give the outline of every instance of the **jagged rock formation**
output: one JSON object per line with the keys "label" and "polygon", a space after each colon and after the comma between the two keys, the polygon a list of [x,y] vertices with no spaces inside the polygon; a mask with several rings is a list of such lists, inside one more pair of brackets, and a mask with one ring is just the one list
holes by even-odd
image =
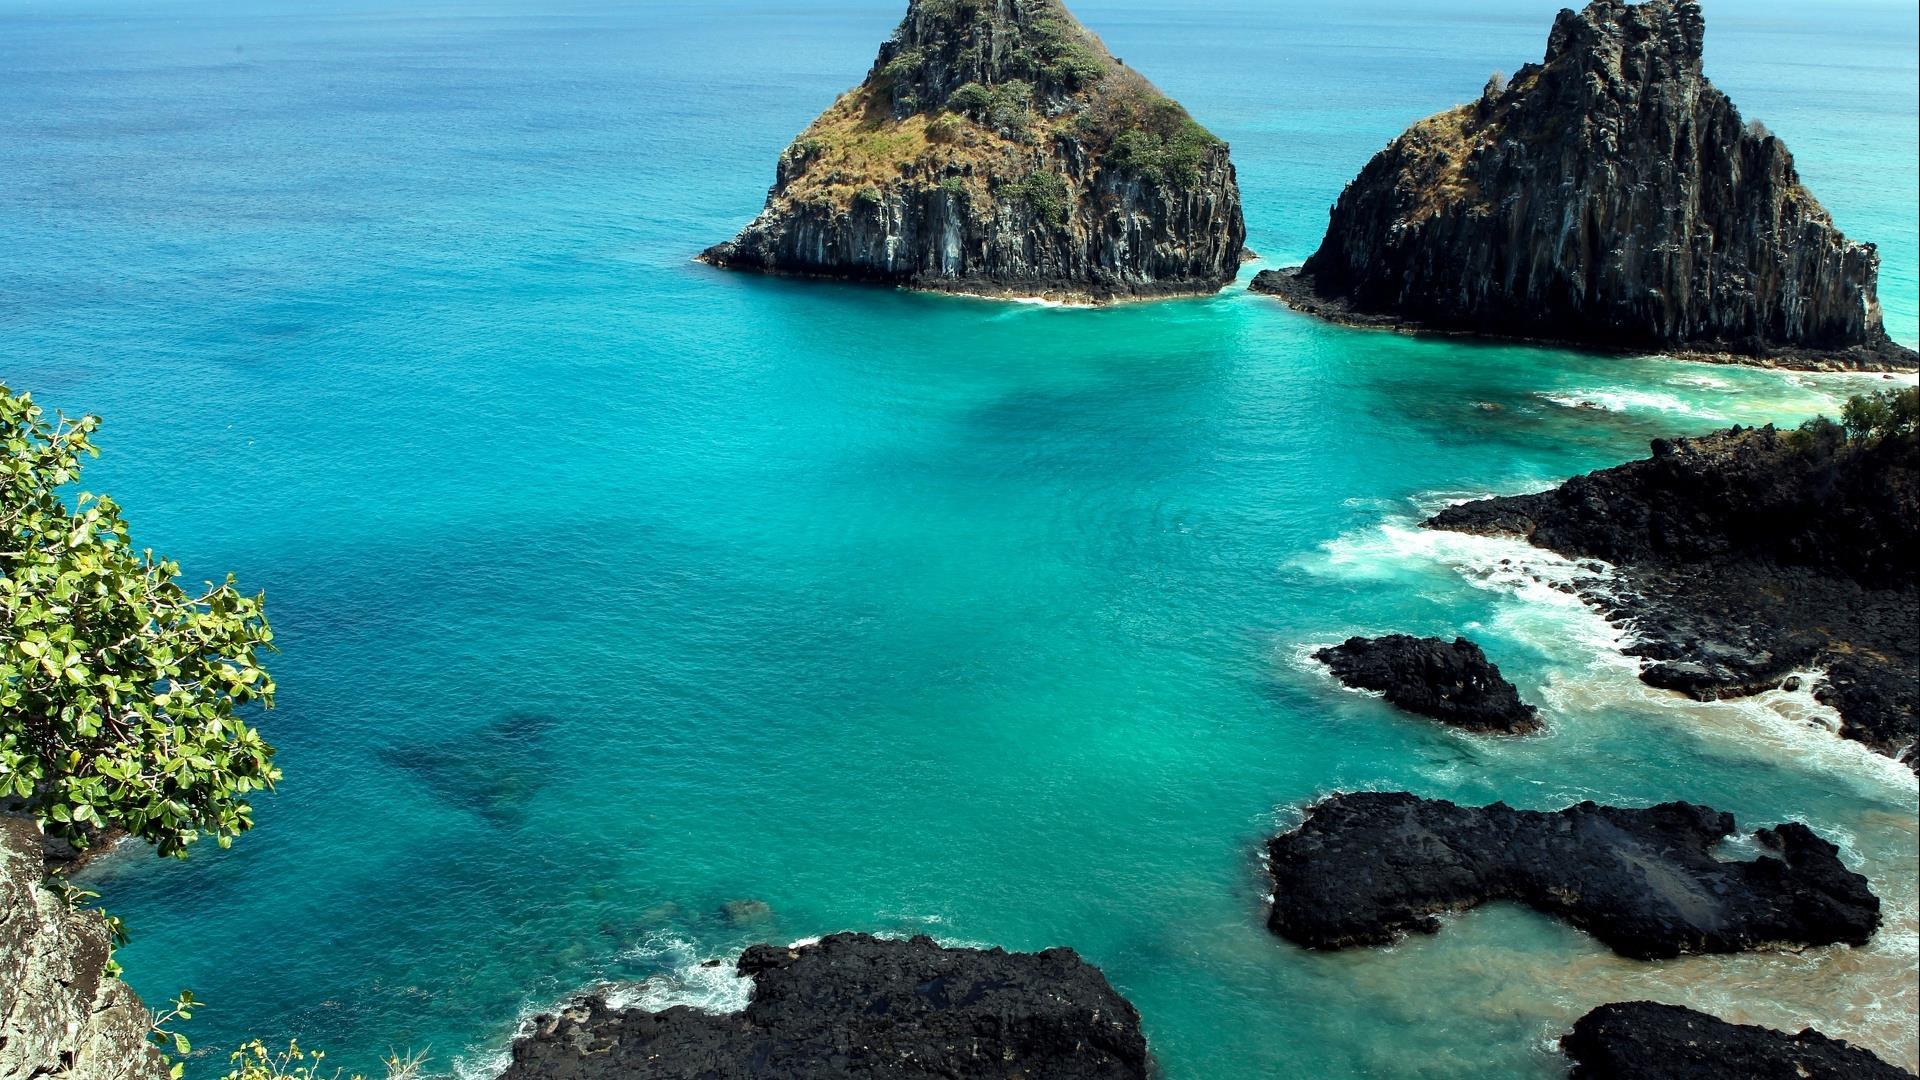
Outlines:
{"label": "jagged rock formation", "polygon": [[843,96],[782,154],[766,207],[734,240],[710,248],[701,259],[723,267],[887,283],[942,291],[1097,301],[1212,292],[1234,279],[1246,234],[1235,173],[1226,147],[1144,79],[1116,59],[1056,0],[910,0],[907,14],[863,83]]}
{"label": "jagged rock formation", "polygon": [[860,934],[836,934],[809,946],[751,946],[738,960],[739,973],[755,980],[750,1004],[740,1013],[716,1015],[681,1006],[658,1012],[610,1007],[603,997],[590,997],[535,1021],[516,1042],[503,1080],[691,1080],[714,1077],[795,1080],[860,1077],[912,1080],[1049,1078],[1053,1080],[1145,1080],[1150,1065],[1138,1014],[1097,970],[1066,948],[1031,954],[943,948],[927,937],[889,941]]}
{"label": "jagged rock formation", "polygon": [[1514,535],[1569,557],[1607,560],[1616,570],[1581,583],[1579,592],[1637,638],[1629,651],[1648,660],[1643,680],[1705,700],[1774,689],[1797,668],[1824,667],[1827,673],[1812,691],[1842,715],[1841,734],[1920,769],[1920,634],[1920,573],[1909,549],[1920,528],[1920,438],[1910,434],[1848,444],[1830,429],[1782,433],[1769,426],[1652,443],[1653,457],[1569,480],[1550,492],[1482,500],[1448,508],[1424,523],[1429,527],[1486,535]]}
{"label": "jagged rock formation", "polygon": [[1377,155],[1341,194],[1322,245],[1299,271],[1265,272],[1254,286],[1334,319],[1648,350],[1741,355],[1804,365],[1915,366],[1915,353],[1887,339],[1876,292],[1879,257],[1873,245],[1848,242],[1800,179],[1786,146],[1757,123],[1744,123],[1733,103],[1702,75],[1703,16],[1697,2],[1596,0],[1580,12],[1562,10],[1551,32],[1544,63],[1524,65],[1509,82],[1492,79],[1478,100],[1416,124]]}
{"label": "jagged rock formation", "polygon": [[1461,637],[1449,643],[1441,639],[1393,635],[1375,639],[1355,637],[1340,645],[1319,650],[1314,655],[1346,686],[1381,692],[1393,705],[1463,729],[1482,733],[1525,734],[1540,730],[1536,707],[1521,702],[1517,690],[1486,657],[1480,646]]}
{"label": "jagged rock formation", "polygon": [[1841,864],[1836,847],[1793,821],[1753,835],[1763,847],[1778,854],[1746,862],[1721,861],[1712,849],[1736,830],[1733,816],[1681,801],[1638,810],[1585,803],[1555,812],[1518,811],[1500,803],[1478,809],[1401,793],[1363,792],[1332,796],[1312,807],[1301,825],[1268,844],[1275,896],[1268,926],[1286,938],[1315,949],[1390,944],[1407,931],[1437,932],[1437,913],[1465,910],[1490,901],[1513,900],[1568,920],[1624,956],[1644,959],[1749,950],[1783,944],[1864,944],[1880,924],[1879,903],[1864,878]]}
{"label": "jagged rock formation", "polygon": [[104,973],[110,945],[109,933],[98,913],[77,911],[44,886],[40,830],[24,819],[0,817],[0,1080],[164,1080],[169,1071],[164,1060],[147,1037],[154,1020],[130,988]]}
{"label": "jagged rock formation", "polygon": [[1795,1035],[1753,1025],[1737,1025],[1703,1013],[1673,1005],[1642,1001],[1602,1005],[1581,1018],[1561,1041],[1562,1048],[1574,1061],[1571,1080],[1912,1080],[1914,1074],[1887,1063],[1871,1053],[1808,1028]]}

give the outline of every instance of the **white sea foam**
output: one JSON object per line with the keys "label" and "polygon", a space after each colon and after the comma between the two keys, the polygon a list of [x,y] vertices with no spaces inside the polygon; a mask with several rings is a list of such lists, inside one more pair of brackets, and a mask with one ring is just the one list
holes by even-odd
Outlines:
{"label": "white sea foam", "polygon": [[1654,412],[1691,416],[1715,420],[1726,419],[1720,412],[1691,403],[1673,393],[1656,390],[1609,387],[1603,388],[1536,392],[1535,396],[1548,402],[1568,408],[1596,409],[1615,413]]}
{"label": "white sea foam", "polygon": [[656,1011],[676,1006],[686,1006],[714,1014],[735,1013],[746,1007],[752,988],[751,980],[738,975],[735,963],[702,956],[693,942],[669,932],[654,932],[628,951],[628,957],[664,966],[665,970],[640,982],[611,988],[606,997],[617,1008],[640,1008]]}
{"label": "white sea foam", "polygon": [[[1631,628],[1615,626],[1575,592],[1580,584],[1604,586],[1614,568],[1594,560],[1571,560],[1519,540],[1420,528],[1416,520],[1441,507],[1483,495],[1438,491],[1415,498],[1416,515],[1396,514],[1376,525],[1342,535],[1302,562],[1309,570],[1338,577],[1391,581],[1445,572],[1475,588],[1503,595],[1517,602],[1497,605],[1489,620],[1496,635],[1524,643],[1557,660],[1555,676],[1540,688],[1542,702],[1553,713],[1588,713],[1624,705],[1644,711],[1674,713],[1694,728],[1734,740],[1750,751],[1762,748],[1770,759],[1799,760],[1904,797],[1916,787],[1913,771],[1853,740],[1838,738],[1839,715],[1812,697],[1821,672],[1803,671],[1798,691],[1774,690],[1743,698],[1705,703],[1645,684],[1638,677],[1642,662],[1622,651],[1635,642]],[[1314,646],[1296,648],[1293,663],[1305,669]]]}
{"label": "white sea foam", "polygon": [[[514,1039],[527,1031],[536,1015],[552,1012],[583,994],[598,993],[615,1009],[643,1008],[653,1012],[681,1005],[714,1014],[735,1013],[747,1007],[753,982],[737,974],[736,965],[728,959],[714,964],[711,958],[702,957],[697,946],[686,938],[666,932],[655,932],[627,951],[628,958],[663,965],[664,971],[637,983],[606,983],[584,986],[557,1002],[523,1005],[513,1025]],[[450,1060],[450,1072],[460,1080],[488,1080],[504,1071],[510,1060],[510,1048],[503,1046],[479,1046]]]}

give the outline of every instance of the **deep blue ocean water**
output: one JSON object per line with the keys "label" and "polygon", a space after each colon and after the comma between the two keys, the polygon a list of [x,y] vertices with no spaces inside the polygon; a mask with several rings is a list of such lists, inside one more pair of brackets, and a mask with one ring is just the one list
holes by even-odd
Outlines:
{"label": "deep blue ocean water", "polygon": [[[1525,489],[1643,453],[1648,438],[1738,422],[1798,421],[1869,381],[1394,336],[1327,326],[1246,293],[1109,310],[1064,310],[732,276],[687,261],[756,212],[780,148],[865,69],[901,10],[892,2],[0,2],[0,378],[58,408],[107,417],[90,483],[124,502],[143,542],[269,593],[282,706],[264,719],[287,776],[236,849],[172,864],[124,851],[90,877],[136,935],[121,959],[149,1001],[186,986],[211,1003],[191,1024],[205,1078],[242,1037],[298,1038],[360,1068],[391,1047],[429,1049],[436,1069],[486,1074],[522,1016],[599,980],[647,980],[641,1000],[737,1004],[743,989],[699,960],[846,928],[1085,953],[1137,1004],[1168,1078],[1557,1076],[1550,1040],[1599,1001],[1652,995],[1794,1030],[1809,1022],[1915,1065],[1916,797],[1912,774],[1808,727],[1805,695],[1707,707],[1644,690],[1598,620],[1545,584],[1565,569],[1518,545],[1418,532],[1411,523],[1452,497]],[[1838,840],[1889,901],[1888,924],[1870,948],[1634,964],[1531,912],[1491,907],[1393,949],[1310,955],[1265,932],[1259,845],[1318,794],[1367,786],[1529,806],[1698,799],[1756,825],[1798,817]],[[1081,0],[1081,18],[1235,147],[1254,247],[1272,265],[1306,256],[1341,185],[1394,133],[1540,54],[1556,2],[1470,3]],[[1905,343],[1920,337],[1915,13],[1910,3],[1720,3],[1709,7],[1708,73],[1792,146],[1807,181],[1850,235],[1880,243],[1889,327]],[[1512,743],[1459,737],[1332,686],[1303,653],[1357,631],[1470,632],[1546,712],[1550,734]],[[764,901],[771,921],[728,919],[734,900]]]}

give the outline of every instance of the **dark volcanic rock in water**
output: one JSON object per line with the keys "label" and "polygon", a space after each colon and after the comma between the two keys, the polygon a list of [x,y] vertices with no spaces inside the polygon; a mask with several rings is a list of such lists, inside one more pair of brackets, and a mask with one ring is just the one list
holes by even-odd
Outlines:
{"label": "dark volcanic rock in water", "polygon": [[1750,862],[1721,862],[1711,852],[1736,829],[1733,816],[1679,801],[1639,810],[1584,803],[1556,812],[1519,811],[1500,803],[1478,809],[1401,793],[1365,792],[1333,796],[1313,806],[1301,826],[1268,844],[1275,897],[1268,925],[1274,932],[1311,948],[1390,944],[1407,931],[1436,932],[1439,913],[1465,910],[1490,901],[1517,901],[1580,926],[1621,955],[1643,959],[1750,950],[1775,945],[1864,944],[1880,923],[1879,902],[1863,877],[1846,869],[1833,846],[1796,822],[1756,832],[1756,840],[1771,853]]}
{"label": "dark volcanic rock in water", "polygon": [[1679,1006],[1640,1001],[1602,1005],[1580,1019],[1561,1041],[1562,1049],[1575,1061],[1571,1080],[1912,1080],[1914,1074],[1889,1064],[1871,1053],[1808,1028],[1795,1035],[1757,1026],[1735,1024]]}
{"label": "dark volcanic rock in water", "polygon": [[885,940],[859,934],[838,934],[799,948],[756,945],[741,955],[737,970],[755,981],[750,1004],[740,1013],[716,1015],[681,1006],[661,1011],[611,1008],[603,998],[586,998],[554,1015],[540,1015],[516,1042],[504,1080],[692,1080],[711,1077],[805,1080],[812,1078],[1054,1078],[1058,1080],[1145,1080],[1149,1060],[1138,1013],[1094,968],[1063,947],[1034,954],[943,948],[930,939]]}
{"label": "dark volcanic rock in water", "polygon": [[1620,567],[1616,578],[1591,581],[1582,594],[1632,629],[1638,642],[1630,651],[1651,661],[1641,676],[1649,683],[1709,699],[1773,689],[1798,667],[1826,667],[1827,675],[1812,691],[1842,715],[1841,734],[1920,768],[1920,563],[1909,550],[1920,533],[1920,437],[1896,434],[1868,443],[1843,444],[1805,432],[1783,433],[1770,428],[1732,430],[1698,438],[1654,441],[1652,457],[1570,480],[1549,492],[1482,500],[1447,508],[1424,523],[1429,527],[1486,535],[1513,535],[1569,557],[1604,559]]}
{"label": "dark volcanic rock in water", "polygon": [[1876,291],[1879,257],[1873,245],[1848,241],[1800,179],[1786,146],[1757,123],[1744,123],[1732,102],[1702,75],[1703,15],[1693,2],[1596,0],[1580,12],[1561,11],[1551,32],[1544,63],[1524,65],[1509,82],[1490,81],[1479,100],[1417,123],[1373,159],[1337,200],[1324,242],[1300,270],[1263,274],[1254,286],[1334,318],[1599,345],[1603,347],[1749,355],[1790,363],[1912,367],[1916,356],[1887,339]]}
{"label": "dark volcanic rock in water", "polygon": [[1056,0],[911,0],[904,21],[882,49],[866,81],[842,97],[782,154],[765,210],[734,239],[702,254],[707,263],[741,269],[869,281],[956,292],[1098,301],[1217,291],[1238,273],[1245,235],[1239,190],[1227,147],[1137,73],[1122,64]]}
{"label": "dark volcanic rock in water", "polygon": [[1438,638],[1415,638],[1404,634],[1372,639],[1357,637],[1314,654],[1344,685],[1381,692],[1394,705],[1469,731],[1525,735],[1541,727],[1535,707],[1522,702],[1515,687],[1503,678],[1478,645],[1459,637],[1450,643]]}

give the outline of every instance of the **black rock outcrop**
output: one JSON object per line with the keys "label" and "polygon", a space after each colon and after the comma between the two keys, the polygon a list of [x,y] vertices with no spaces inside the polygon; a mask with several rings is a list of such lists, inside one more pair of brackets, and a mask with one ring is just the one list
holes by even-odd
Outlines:
{"label": "black rock outcrop", "polygon": [[1825,667],[1827,675],[1812,691],[1842,715],[1841,734],[1918,767],[1914,746],[1920,731],[1920,572],[1909,548],[1920,533],[1920,440],[1910,433],[1857,444],[1765,427],[1653,442],[1653,457],[1575,478],[1548,492],[1482,500],[1447,508],[1424,523],[1429,527],[1487,535],[1513,535],[1572,558],[1600,558],[1616,565],[1616,573],[1585,581],[1579,591],[1638,639],[1629,651],[1648,660],[1641,676],[1649,683],[1709,700],[1773,689],[1798,667]]}
{"label": "black rock outcrop", "polygon": [[1253,286],[1329,318],[1639,350],[1739,355],[1807,366],[1913,367],[1916,354],[1888,340],[1876,291],[1879,257],[1874,246],[1848,241],[1802,182],[1784,142],[1742,116],[1702,72],[1704,21],[1699,4],[1680,0],[1596,0],[1582,11],[1562,10],[1553,27],[1543,63],[1523,65],[1509,82],[1494,76],[1478,100],[1417,123],[1374,158],[1338,198],[1322,245],[1298,271],[1267,272]]}
{"label": "black rock outcrop", "polygon": [[723,267],[886,283],[932,290],[1096,302],[1216,291],[1235,277],[1246,238],[1239,191],[1227,147],[1137,73],[1123,65],[1056,0],[911,0],[905,18],[861,85],[844,95],[783,153],[765,210],[734,239],[707,250],[701,259]]}
{"label": "black rock outcrop", "polygon": [[1796,822],[1756,832],[1756,841],[1773,853],[1749,862],[1721,861],[1712,849],[1736,830],[1731,815],[1679,801],[1639,810],[1584,803],[1556,812],[1520,811],[1499,803],[1477,809],[1402,793],[1365,792],[1335,795],[1313,806],[1300,826],[1268,844],[1274,892],[1270,929],[1313,949],[1390,944],[1407,931],[1436,932],[1439,913],[1465,910],[1490,901],[1517,901],[1580,926],[1621,955],[1642,959],[1749,950],[1776,945],[1864,944],[1880,923],[1879,902],[1864,879],[1841,864],[1835,847]]}
{"label": "black rock outcrop", "polygon": [[1461,637],[1449,643],[1441,639],[1391,635],[1373,639],[1354,637],[1340,645],[1318,650],[1314,655],[1346,686],[1382,692],[1391,704],[1468,731],[1525,735],[1541,728],[1535,707],[1522,702],[1514,685],[1504,679],[1479,646]]}
{"label": "black rock outcrop", "polygon": [[555,1014],[539,1016],[516,1042],[503,1080],[690,1080],[713,1077],[806,1080],[810,1078],[883,1077],[892,1080],[1049,1077],[1059,1080],[1144,1080],[1149,1060],[1138,1014],[1096,969],[1063,947],[1032,954],[941,947],[929,938],[886,940],[859,934],[837,934],[803,947],[753,946],[740,957],[737,970],[755,981],[750,1003],[741,1013],[718,1015],[682,1006],[659,1011],[612,1008],[599,996],[584,999]]}
{"label": "black rock outcrop", "polygon": [[1572,1080],[1912,1080],[1914,1074],[1889,1064],[1871,1053],[1808,1028],[1795,1035],[1757,1026],[1734,1024],[1703,1013],[1673,1005],[1642,1001],[1602,1005],[1580,1019],[1561,1041],[1562,1048],[1573,1060]]}

